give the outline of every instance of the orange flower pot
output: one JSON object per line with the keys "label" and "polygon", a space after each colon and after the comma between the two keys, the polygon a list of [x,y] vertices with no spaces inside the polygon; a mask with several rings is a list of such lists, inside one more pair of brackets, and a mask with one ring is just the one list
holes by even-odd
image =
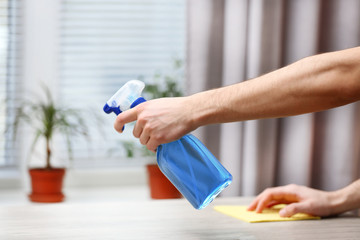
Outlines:
{"label": "orange flower pot", "polygon": [[150,189],[150,195],[152,199],[168,199],[181,198],[182,196],[181,194],[173,185],[161,171],[158,166],[159,165],[153,164],[145,166],[147,167],[148,177],[148,181]]}
{"label": "orange flower pot", "polygon": [[29,171],[31,179],[32,192],[29,195],[29,199],[34,202],[51,203],[58,202],[62,202],[64,199],[64,195],[62,192],[63,180],[65,173],[65,169],[61,168],[54,169],[30,169]]}

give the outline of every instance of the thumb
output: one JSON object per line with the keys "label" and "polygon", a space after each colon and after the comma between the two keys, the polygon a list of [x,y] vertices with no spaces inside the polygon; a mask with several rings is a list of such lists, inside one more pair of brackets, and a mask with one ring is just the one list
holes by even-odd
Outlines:
{"label": "thumb", "polygon": [[131,109],[130,109],[119,114],[116,119],[114,125],[115,130],[119,132],[122,132],[123,126],[127,123],[132,122],[136,120],[137,120],[137,114],[136,107]]}
{"label": "thumb", "polygon": [[310,210],[309,209],[306,203],[302,202],[297,202],[299,203],[293,203],[288,205],[282,209],[280,210],[279,215],[282,217],[290,217],[297,213],[306,213]]}

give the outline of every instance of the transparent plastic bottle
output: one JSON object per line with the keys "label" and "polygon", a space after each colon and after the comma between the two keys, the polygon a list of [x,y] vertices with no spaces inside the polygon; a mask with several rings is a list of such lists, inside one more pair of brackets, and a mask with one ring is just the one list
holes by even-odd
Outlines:
{"label": "transparent plastic bottle", "polygon": [[232,176],[203,144],[195,136],[188,134],[176,141],[160,145],[157,149],[157,161],[160,169],[189,202],[197,209],[201,209],[205,207],[225,188],[232,182]]}
{"label": "transparent plastic bottle", "polygon": [[[232,176],[203,144],[194,135],[188,134],[178,140],[168,143],[160,145],[157,149],[157,162],[160,169],[164,174],[188,201],[197,209],[201,209],[205,207],[225,188],[232,182]],[[145,99],[141,97],[141,93],[145,85],[143,82],[136,80],[131,80],[124,85],[115,95],[108,100],[104,107],[104,112],[109,113],[114,112],[118,115],[123,111],[127,110],[145,101]]]}

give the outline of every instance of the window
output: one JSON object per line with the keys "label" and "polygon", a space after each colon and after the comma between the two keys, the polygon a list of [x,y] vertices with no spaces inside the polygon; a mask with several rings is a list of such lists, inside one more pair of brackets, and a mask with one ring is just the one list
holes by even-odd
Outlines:
{"label": "window", "polygon": [[18,14],[20,6],[19,2],[14,0],[0,0],[0,167],[10,167],[15,165],[17,156],[15,154],[19,151],[15,151],[15,145],[12,140],[13,136],[13,130],[10,123],[13,119],[12,109],[14,108],[15,97],[15,92],[18,82],[18,76],[19,60],[18,55],[19,38],[19,19]]}
{"label": "window", "polygon": [[[115,132],[113,125],[115,115],[107,116],[102,112],[102,108],[105,103],[126,81],[142,77],[145,82],[151,82],[156,73],[166,73],[172,71],[174,58],[185,60],[185,0],[100,0],[96,1],[80,0],[64,0],[61,5],[60,58],[60,74],[59,78],[61,103],[75,107],[91,109],[103,118],[105,122],[103,124],[93,125],[91,132],[92,137],[90,143],[79,139],[74,147],[74,153],[75,165],[87,166],[92,165],[110,166],[128,164],[139,164],[138,158],[132,159],[126,158],[126,150],[123,143],[131,141],[135,144],[139,144],[132,135],[131,126],[126,126],[126,131],[121,135]],[[105,139],[100,132],[104,132]]]}

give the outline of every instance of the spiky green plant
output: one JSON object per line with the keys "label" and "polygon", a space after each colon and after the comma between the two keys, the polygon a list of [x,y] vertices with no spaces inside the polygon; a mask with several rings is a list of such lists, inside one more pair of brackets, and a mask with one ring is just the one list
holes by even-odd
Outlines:
{"label": "spiky green plant", "polygon": [[71,160],[72,156],[72,150],[71,137],[77,136],[81,135],[88,139],[88,128],[83,116],[78,110],[59,106],[55,104],[48,88],[44,87],[46,97],[45,101],[40,100],[36,102],[28,101],[16,110],[16,113],[14,126],[15,130],[14,133],[16,137],[16,131],[20,122],[22,122],[34,128],[35,134],[33,141],[32,140],[31,154],[36,144],[40,138],[45,138],[46,156],[46,162],[45,169],[52,169],[51,161],[52,153],[51,144],[54,134],[58,132],[64,136],[66,140],[68,154]]}

